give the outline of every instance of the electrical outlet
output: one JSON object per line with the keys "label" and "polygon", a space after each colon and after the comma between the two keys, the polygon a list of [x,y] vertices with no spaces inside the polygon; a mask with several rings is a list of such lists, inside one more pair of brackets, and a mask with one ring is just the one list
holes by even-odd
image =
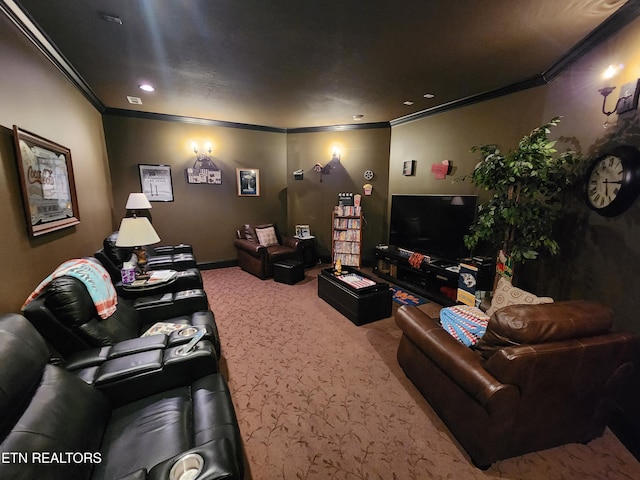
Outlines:
{"label": "electrical outlet", "polygon": [[625,84],[621,87],[619,100],[618,101],[616,110],[618,114],[637,109],[640,90],[640,79],[636,80],[636,81]]}

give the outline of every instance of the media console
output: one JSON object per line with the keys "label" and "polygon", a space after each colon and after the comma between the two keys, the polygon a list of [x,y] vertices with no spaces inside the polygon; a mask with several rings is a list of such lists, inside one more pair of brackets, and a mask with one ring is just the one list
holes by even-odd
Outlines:
{"label": "media console", "polygon": [[[409,261],[413,251],[389,245],[387,246],[379,246],[375,248],[376,263],[373,270],[375,274],[401,287],[405,288],[445,306],[450,306],[456,304],[455,297],[458,285],[458,264],[445,259],[426,256],[419,266],[412,266]],[[448,296],[446,292],[454,296]]]}

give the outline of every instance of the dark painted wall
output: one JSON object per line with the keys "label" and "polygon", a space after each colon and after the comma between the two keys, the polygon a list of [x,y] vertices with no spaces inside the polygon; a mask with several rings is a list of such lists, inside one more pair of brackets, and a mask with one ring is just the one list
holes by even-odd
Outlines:
{"label": "dark painted wall", "polygon": [[[338,204],[338,194],[343,191],[362,194],[361,204],[366,225],[363,231],[363,264],[371,264],[373,248],[379,243],[384,242],[387,234],[386,211],[388,200],[388,163],[390,143],[390,127],[345,131],[305,133],[291,133],[287,135],[287,149],[288,169],[287,173],[288,195],[288,215],[290,228],[294,228],[296,224],[310,224],[311,233],[316,237],[318,255],[328,260],[331,254],[331,222],[333,207]],[[340,148],[342,155],[340,164],[327,175],[322,175],[312,170],[316,162],[325,165],[331,160],[333,146]],[[374,187],[371,196],[364,196],[363,185],[369,183]],[[304,171],[304,180],[294,180],[293,172],[300,169]],[[373,170],[374,178],[369,181],[364,178],[365,170]]]}
{"label": "dark painted wall", "polygon": [[[1,229],[0,240],[2,282],[0,290],[0,312],[18,311],[23,302],[39,282],[62,262],[69,259],[92,254],[101,244],[103,238],[111,230],[111,188],[101,115],[15,27],[4,15],[0,15],[0,56],[2,63],[0,74],[0,220]],[[64,146],[71,150],[81,224],[32,239],[28,235],[19,185],[19,178],[11,128],[14,124]]]}
{"label": "dark painted wall", "polygon": [[[189,243],[193,245],[197,260],[201,263],[235,260],[236,253],[233,243],[235,230],[245,223],[277,222],[280,229],[287,232],[287,178],[285,134],[225,127],[196,125],[171,121],[143,119],[105,115],[104,122],[113,185],[114,229],[118,228],[129,193],[141,191],[138,169],[138,163],[171,165],[174,202],[152,202],[152,214],[153,224],[163,244]],[[197,142],[201,149],[207,141],[213,144],[212,159],[222,173],[222,185],[187,184],[185,169],[193,166],[195,157],[191,147],[192,142]],[[236,180],[236,168],[255,168],[259,170],[260,192],[259,197],[241,197],[237,195]]]}
{"label": "dark painted wall", "polygon": [[[606,117],[601,113],[602,97],[597,90],[606,84],[600,75],[609,64],[625,64],[624,70],[608,83],[617,86],[616,93],[623,84],[640,78],[640,21],[636,21],[604,44],[581,59],[550,84],[391,128],[390,193],[476,193],[470,184],[453,183],[448,180],[435,180],[430,172],[431,164],[446,159],[453,160],[455,167],[452,178],[469,173],[480,158],[469,152],[471,146],[482,143],[496,143],[506,150],[515,146],[521,136],[555,116],[563,116],[561,125],[553,130],[552,137],[559,140],[558,149],[579,148],[587,158],[593,159],[614,145],[625,143],[640,147],[640,128],[637,110],[620,116],[612,115],[609,120],[614,124],[607,129],[602,128]],[[586,207],[582,190],[577,188],[565,209],[567,216],[559,226],[559,236],[562,246],[561,256],[542,259],[524,266],[518,273],[517,282],[524,288],[560,299],[588,298],[600,301],[614,309],[616,328],[640,333],[640,322],[636,314],[637,276],[640,266],[640,199],[626,213],[614,218],[601,217]],[[410,159],[418,159],[418,170],[415,177],[401,176],[402,162]],[[614,107],[617,93],[610,98],[609,109]]]}

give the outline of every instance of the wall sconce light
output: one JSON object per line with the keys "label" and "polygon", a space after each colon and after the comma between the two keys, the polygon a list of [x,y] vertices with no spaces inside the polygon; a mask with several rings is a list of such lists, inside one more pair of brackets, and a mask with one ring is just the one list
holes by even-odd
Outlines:
{"label": "wall sconce light", "polygon": [[199,153],[199,145],[194,141],[191,146],[193,151],[196,156],[196,162],[211,162],[212,146],[211,142],[206,142],[204,146],[206,153]]}
{"label": "wall sconce light", "polygon": [[334,165],[334,169],[336,164],[340,164],[341,154],[340,150],[338,148],[334,148],[332,152],[332,158],[330,162],[331,163]]}
{"label": "wall sconce light", "polygon": [[608,128],[609,124],[609,116],[616,112],[619,115],[626,112],[637,109],[638,105],[638,99],[640,91],[640,78],[638,80],[624,84],[621,88],[619,97],[613,110],[608,111],[606,108],[607,97],[615,90],[616,86],[608,86],[598,90],[603,97],[602,112],[607,118],[603,125],[604,128]]}
{"label": "wall sconce light", "polygon": [[202,183],[213,184],[221,184],[221,171],[212,160],[212,142],[206,142],[204,146],[206,152],[202,153],[199,153],[199,146],[195,141],[191,145],[193,151],[195,155],[195,160],[192,167],[186,169],[187,183],[192,184],[198,184]]}
{"label": "wall sconce light", "polygon": [[320,173],[320,182],[322,182],[322,174],[326,175],[330,173],[331,170],[336,168],[340,164],[341,156],[341,151],[337,148],[332,149],[332,157],[330,161],[326,164],[324,166],[320,163],[316,163],[313,168],[314,171]]}

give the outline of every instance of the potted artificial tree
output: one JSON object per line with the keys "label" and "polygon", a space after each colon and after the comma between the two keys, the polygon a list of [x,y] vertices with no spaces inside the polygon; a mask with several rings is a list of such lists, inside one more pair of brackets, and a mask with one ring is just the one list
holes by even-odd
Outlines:
{"label": "potted artificial tree", "polygon": [[559,154],[554,147],[556,142],[547,138],[551,128],[559,124],[561,117],[557,117],[535,129],[520,140],[517,148],[506,153],[502,152],[497,145],[490,144],[474,146],[471,151],[480,153],[482,158],[471,173],[460,180],[468,179],[482,189],[493,192],[493,196],[487,201],[479,205],[476,218],[465,238],[465,245],[471,250],[482,242],[498,251],[498,270],[503,269],[504,276],[511,278],[513,264],[535,259],[543,252],[555,255],[559,250],[559,243],[554,237],[553,229],[562,207],[563,193],[580,179],[583,165],[581,157],[577,152],[569,150]]}

